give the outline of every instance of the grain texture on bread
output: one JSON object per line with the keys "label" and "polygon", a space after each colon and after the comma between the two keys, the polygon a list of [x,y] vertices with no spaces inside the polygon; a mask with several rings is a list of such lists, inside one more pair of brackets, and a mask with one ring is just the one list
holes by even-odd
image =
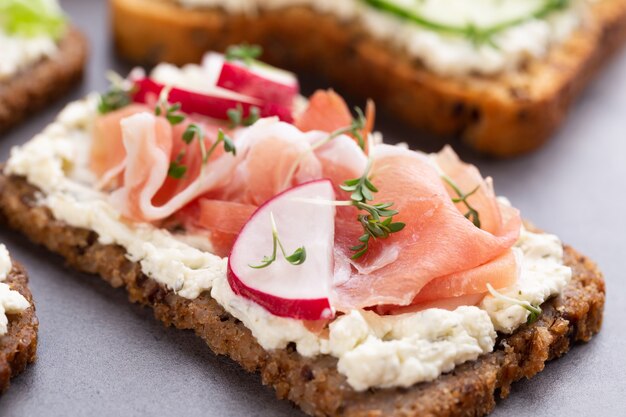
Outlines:
{"label": "grain texture on bread", "polygon": [[71,28],[60,42],[58,50],[52,57],[43,59],[8,79],[0,82],[0,134],[17,124],[34,112],[42,108],[65,93],[82,78],[85,63],[87,55],[87,41],[77,29]]}
{"label": "grain texture on bread", "polygon": [[228,14],[219,9],[184,9],[171,0],[111,0],[113,31],[117,49],[122,56],[137,63],[154,64],[163,61],[180,65],[199,61],[204,51],[223,50],[229,45],[246,41],[264,45],[266,52],[263,59],[282,67],[319,73],[327,77],[336,85],[357,95],[374,99],[382,108],[416,127],[446,137],[459,137],[476,150],[497,156],[511,156],[534,150],[546,141],[563,121],[573,100],[579,95],[595,74],[626,38],[626,0],[603,0],[593,4],[589,22],[541,60],[530,60],[517,71],[491,77],[472,75],[456,78],[439,76],[405,54],[372,37],[359,24],[347,24],[330,15],[320,14],[308,8],[295,6],[275,11],[266,11],[254,17]]}
{"label": "grain texture on bread", "polygon": [[264,383],[273,387],[278,396],[294,402],[312,416],[482,416],[494,408],[496,394],[506,398],[513,382],[524,377],[530,378],[543,369],[546,361],[564,355],[575,342],[589,340],[601,327],[604,302],[604,280],[594,264],[571,248],[566,248],[566,261],[573,269],[573,279],[561,296],[544,303],[541,318],[531,326],[523,326],[511,336],[499,338],[494,352],[484,355],[477,360],[460,366],[432,382],[418,384],[409,389],[377,389],[359,392],[353,390],[336,368],[337,360],[329,355],[312,358],[301,357],[292,346],[282,350],[265,351],[241,322],[230,315],[206,293],[193,300],[181,298],[142,273],[139,264],[128,260],[121,246],[101,244],[93,231],[71,227],[53,217],[48,209],[36,204],[36,189],[22,178],[0,175],[0,209],[12,227],[24,233],[32,240],[63,256],[72,268],[99,275],[114,287],[123,287],[128,291],[130,300],[153,308],[156,317],[164,323],[182,329],[191,329],[206,342],[215,353],[227,355],[251,372],[259,372]]}
{"label": "grain texture on bread", "polygon": [[20,292],[30,303],[30,307],[18,314],[9,314],[8,332],[0,337],[0,394],[9,387],[10,379],[23,371],[27,365],[35,360],[36,356],[38,324],[38,320],[35,314],[35,308],[32,296],[28,286],[28,277],[24,268],[18,263],[12,260],[13,268],[3,282],[10,286],[12,290]]}

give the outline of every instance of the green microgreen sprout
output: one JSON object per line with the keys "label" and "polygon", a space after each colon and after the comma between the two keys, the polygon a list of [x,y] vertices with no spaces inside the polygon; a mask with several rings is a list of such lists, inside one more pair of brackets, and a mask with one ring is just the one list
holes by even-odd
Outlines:
{"label": "green microgreen sprout", "polygon": [[244,43],[237,45],[233,45],[227,48],[225,55],[226,59],[230,61],[236,60],[243,61],[247,66],[251,66],[257,58],[258,58],[262,55],[263,51],[262,47],[258,45]]}
{"label": "green microgreen sprout", "polygon": [[358,221],[362,225],[364,232],[359,238],[359,244],[351,247],[351,250],[356,252],[351,259],[358,259],[367,253],[371,239],[386,239],[393,233],[399,232],[405,228],[405,223],[399,222],[393,222],[393,216],[397,215],[399,211],[391,209],[393,202],[372,204],[368,203],[374,199],[373,193],[379,192],[371,181],[370,177],[371,165],[371,158],[363,175],[359,178],[353,179],[346,181],[340,187],[343,191],[350,192],[351,204],[365,213],[358,215]]}
{"label": "green microgreen sprout", "polygon": [[[187,145],[191,145],[193,141],[197,138],[201,153],[202,159],[202,169],[204,167],[213,153],[220,143],[224,143],[224,152],[236,155],[236,148],[233,140],[220,129],[218,130],[217,139],[207,151],[205,141],[204,142],[205,135],[204,131],[200,125],[194,124],[193,123],[188,125],[184,132],[183,131],[182,139]],[[175,160],[170,164],[170,168],[168,174],[171,178],[179,179],[183,178],[187,171],[187,167],[181,163],[185,153],[184,148],[177,156]]]}
{"label": "green microgreen sprout", "polygon": [[471,221],[476,227],[481,228],[481,223],[479,213],[468,201],[468,198],[475,194],[480,188],[480,185],[478,185],[471,191],[467,193],[463,193],[460,188],[451,178],[446,175],[442,175],[441,177],[443,181],[449,185],[457,195],[457,198],[452,198],[453,203],[462,203],[467,207],[467,211],[464,215],[467,219]]}
{"label": "green microgreen sprout", "polygon": [[127,106],[132,103],[133,88],[128,81],[119,75],[113,72],[109,72],[107,75],[110,81],[109,89],[104,93],[100,95],[100,99],[98,105],[98,112],[101,114],[105,114]]}
{"label": "green microgreen sprout", "polygon": [[350,125],[337,129],[329,134],[328,136],[312,145],[310,149],[300,155],[294,162],[287,174],[283,183],[283,189],[289,188],[295,174],[303,159],[311,152],[313,152],[338,137],[345,134],[350,134],[356,138],[361,149],[365,151],[366,147],[366,143],[361,132],[365,127],[366,123],[366,119],[363,112],[360,108],[356,107],[355,110],[357,114],[357,117],[352,119]]}
{"label": "green microgreen sprout", "polygon": [[248,127],[252,125],[258,121],[260,117],[260,109],[254,105],[250,107],[248,116],[246,117],[243,116],[243,107],[239,102],[235,108],[227,109],[227,116],[230,122],[230,128],[233,129],[240,126],[244,127]]}
{"label": "green microgreen sprout", "polygon": [[306,261],[306,250],[304,246],[298,248],[290,255],[288,255],[280,240],[274,216],[272,212],[270,212],[270,218],[272,229],[273,250],[271,256],[265,256],[259,265],[249,265],[249,267],[256,269],[262,269],[267,267],[276,261],[277,257],[278,247],[281,251],[285,260],[292,265],[296,266],[301,265]]}
{"label": "green microgreen sprout", "polygon": [[531,324],[537,321],[542,312],[541,306],[533,306],[530,302],[523,300],[516,299],[505,295],[495,290],[491,284],[487,283],[487,288],[490,294],[495,298],[502,301],[508,302],[512,304],[517,305],[525,309],[530,313],[527,319],[527,324]]}

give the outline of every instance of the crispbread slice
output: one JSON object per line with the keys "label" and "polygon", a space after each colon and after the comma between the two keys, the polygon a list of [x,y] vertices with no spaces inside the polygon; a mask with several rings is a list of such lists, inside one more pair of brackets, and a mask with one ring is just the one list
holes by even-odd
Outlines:
{"label": "crispbread slice", "polygon": [[76,29],[71,27],[60,43],[58,53],[53,57],[44,59],[25,70],[20,72],[11,78],[0,82],[0,134],[17,124],[35,111],[40,109],[66,92],[81,79],[87,55],[87,42],[83,35]]}
{"label": "crispbread slice", "polygon": [[23,266],[13,260],[13,268],[3,282],[9,285],[11,289],[19,292],[30,302],[30,307],[18,314],[9,314],[8,332],[0,337],[0,394],[9,387],[10,379],[23,371],[27,365],[35,360],[36,356],[38,324],[32,295],[28,286],[28,277]]}
{"label": "crispbread slice", "polygon": [[246,41],[264,45],[266,52],[264,59],[279,66],[322,74],[338,86],[357,95],[375,99],[386,111],[414,126],[444,136],[458,136],[475,149],[497,156],[511,156],[536,149],[547,140],[564,120],[570,106],[604,63],[626,38],[626,0],[603,0],[593,3],[591,19],[565,42],[555,48],[543,59],[529,61],[518,71],[491,77],[473,75],[457,78],[440,76],[424,68],[419,62],[373,38],[359,24],[347,24],[330,15],[321,14],[303,6],[291,6],[280,10],[263,12],[254,17],[228,14],[220,9],[184,9],[172,0],[111,0],[114,41],[121,55],[135,62],[153,64],[164,62],[179,64],[198,62],[205,51],[225,49],[229,45]]}
{"label": "crispbread slice", "polygon": [[565,354],[575,342],[589,340],[601,327],[605,296],[603,277],[593,263],[567,246],[565,252],[566,263],[573,268],[573,279],[560,296],[545,303],[540,320],[529,326],[524,325],[512,335],[499,337],[495,351],[458,367],[432,382],[418,384],[408,389],[377,389],[359,392],[353,390],[336,368],[336,359],[330,356],[301,357],[292,346],[282,350],[265,351],[241,322],[230,315],[206,293],[193,300],[182,298],[142,273],[140,265],[127,259],[121,246],[100,244],[96,232],[72,227],[54,218],[48,209],[36,204],[36,188],[21,178],[0,175],[0,210],[6,217],[10,225],[24,233],[32,240],[63,256],[70,266],[82,271],[98,274],[114,287],[123,287],[128,291],[130,300],[153,308],[156,317],[164,323],[182,329],[191,329],[206,342],[215,353],[227,355],[251,372],[260,372],[264,384],[274,387],[278,396],[294,402],[310,415],[323,416],[478,416],[486,414],[494,408],[497,391],[502,398],[508,396],[512,382],[525,377],[529,378],[543,369],[546,361]]}

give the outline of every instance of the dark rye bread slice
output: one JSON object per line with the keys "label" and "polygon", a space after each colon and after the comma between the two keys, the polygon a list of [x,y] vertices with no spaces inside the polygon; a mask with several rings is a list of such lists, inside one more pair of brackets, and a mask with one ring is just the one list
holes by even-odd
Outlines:
{"label": "dark rye bread slice", "polygon": [[82,78],[88,48],[86,39],[76,28],[70,28],[59,44],[58,52],[52,57],[44,59],[6,80],[0,82],[0,134],[17,124],[34,112],[40,109],[65,93]]}
{"label": "dark rye bread slice", "polygon": [[113,32],[117,49],[122,56],[134,62],[149,64],[168,62],[179,64],[198,62],[205,51],[224,50],[227,46],[245,41],[261,44],[266,48],[263,59],[278,66],[321,74],[331,80],[333,84],[358,96],[374,99],[383,109],[414,126],[445,137],[460,137],[473,148],[495,156],[511,156],[534,150],[546,141],[564,120],[571,104],[606,61],[626,38],[626,0],[601,0],[593,4],[590,21],[541,60],[529,60],[519,70],[496,76],[469,75],[461,77],[442,77],[428,70],[418,61],[374,38],[358,23],[347,24],[330,15],[318,13],[306,7],[294,6],[275,11],[265,11],[253,17],[229,14],[220,9],[185,9],[172,0],[111,0]]}
{"label": "dark rye bread slice", "polygon": [[573,269],[573,279],[561,296],[544,303],[541,318],[530,326],[523,326],[511,336],[499,337],[495,351],[482,356],[476,361],[462,365],[432,382],[418,384],[408,389],[375,389],[356,393],[336,369],[337,360],[330,356],[307,358],[300,356],[291,345],[283,350],[265,351],[242,323],[230,315],[206,293],[193,300],[186,299],[176,295],[142,273],[139,265],[127,259],[121,246],[100,244],[94,232],[69,226],[63,222],[55,220],[47,208],[35,205],[37,189],[21,178],[0,175],[0,209],[12,227],[22,232],[32,240],[63,256],[69,265],[81,271],[98,274],[114,287],[123,287],[128,291],[130,300],[153,308],[156,317],[165,324],[195,331],[215,353],[227,355],[251,372],[260,372],[264,384],[274,387],[279,398],[289,399],[313,416],[480,416],[488,413],[495,407],[495,396],[507,397],[513,382],[524,377],[530,378],[543,369],[546,361],[564,355],[575,342],[589,340],[601,327],[605,295],[604,279],[594,264],[571,248],[566,248],[566,261]]}
{"label": "dark rye bread slice", "polygon": [[13,267],[8,276],[3,282],[22,294],[30,302],[30,307],[18,314],[7,314],[9,320],[8,331],[5,335],[0,336],[0,394],[9,387],[10,379],[23,371],[29,363],[33,362],[36,357],[38,322],[35,312],[35,308],[32,296],[28,286],[28,277],[22,265],[12,260]]}

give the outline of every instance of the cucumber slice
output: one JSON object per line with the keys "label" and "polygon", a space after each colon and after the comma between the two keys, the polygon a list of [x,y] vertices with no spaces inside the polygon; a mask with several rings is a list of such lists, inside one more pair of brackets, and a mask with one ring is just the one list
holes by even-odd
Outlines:
{"label": "cucumber slice", "polygon": [[490,42],[495,34],[533,19],[542,19],[554,12],[567,8],[572,0],[421,0],[362,0],[366,3],[375,8],[395,15],[410,21],[424,28],[449,35],[463,36],[477,43]]}
{"label": "cucumber slice", "polygon": [[62,35],[66,28],[66,19],[56,0],[0,0],[0,29],[10,34],[13,34],[30,37],[45,35],[57,39]]}

